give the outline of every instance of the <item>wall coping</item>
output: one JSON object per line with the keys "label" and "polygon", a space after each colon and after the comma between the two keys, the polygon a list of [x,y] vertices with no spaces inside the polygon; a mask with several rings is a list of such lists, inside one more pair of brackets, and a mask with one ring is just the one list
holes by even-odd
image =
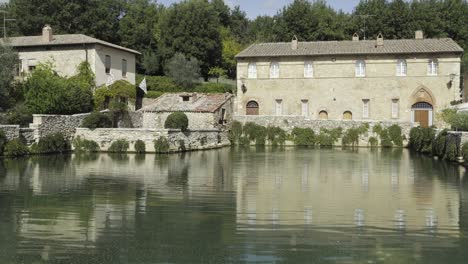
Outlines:
{"label": "wall coping", "polygon": [[0,125],[0,128],[16,128],[20,129],[20,126],[18,125]]}
{"label": "wall coping", "polygon": [[[110,130],[114,131],[129,132],[133,131],[150,132],[160,132],[177,133],[182,131],[179,129],[162,129],[142,128],[98,128],[94,129],[84,128],[76,128],[76,131],[110,131]],[[221,132],[221,130],[217,129],[195,129],[191,130],[187,130],[187,132]]]}
{"label": "wall coping", "polygon": [[88,115],[91,113],[79,113],[81,114],[67,115],[61,115],[45,114],[33,114],[33,118],[36,117],[78,117]]}

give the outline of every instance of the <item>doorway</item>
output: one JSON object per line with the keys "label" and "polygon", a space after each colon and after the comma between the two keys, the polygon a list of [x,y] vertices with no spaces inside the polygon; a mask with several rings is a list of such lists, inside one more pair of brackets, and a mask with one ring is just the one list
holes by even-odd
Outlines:
{"label": "doorway", "polygon": [[418,102],[412,106],[412,119],[413,123],[419,123],[421,127],[427,128],[433,125],[433,106],[430,104],[426,102]]}

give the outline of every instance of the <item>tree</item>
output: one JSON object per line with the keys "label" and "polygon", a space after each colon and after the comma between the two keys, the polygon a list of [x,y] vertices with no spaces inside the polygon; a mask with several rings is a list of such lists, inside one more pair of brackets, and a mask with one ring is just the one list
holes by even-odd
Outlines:
{"label": "tree", "polygon": [[389,16],[386,20],[386,25],[387,31],[385,37],[393,39],[405,39],[410,38],[414,36],[414,30],[411,29],[411,12],[410,5],[406,2],[402,0],[394,0],[389,4],[388,8],[388,12]]}
{"label": "tree", "polygon": [[0,111],[7,109],[11,105],[10,98],[10,94],[14,86],[13,82],[15,73],[15,68],[18,67],[19,61],[18,54],[10,47],[6,45],[0,45]]}
{"label": "tree", "polygon": [[216,78],[217,82],[218,84],[219,82],[219,78],[222,77],[226,76],[226,70],[220,67],[212,67],[214,68],[210,68],[209,73],[210,76]]}
{"label": "tree", "polygon": [[219,30],[219,24],[218,13],[208,1],[204,0],[195,0],[191,1],[184,1],[180,3],[174,4],[166,11],[159,24],[160,40],[160,50],[165,61],[172,57],[177,53],[182,53],[190,57],[196,58],[200,63],[202,76],[207,80],[209,68],[220,65],[222,48],[221,43],[221,38]]}
{"label": "tree", "polygon": [[186,88],[192,88],[195,81],[199,80],[200,74],[200,64],[197,59],[192,57],[188,58],[182,53],[176,53],[173,58],[169,60],[166,66],[166,74],[173,79],[176,84],[180,85]]}
{"label": "tree", "polygon": [[368,39],[375,39],[379,33],[386,35],[387,31],[386,22],[389,16],[388,14],[388,4],[387,0],[371,0],[365,1],[361,0],[361,2],[357,6],[353,15],[355,26],[355,32],[357,32],[364,37]]}
{"label": "tree", "polygon": [[222,42],[223,46],[222,53],[222,66],[225,70],[228,77],[232,79],[236,79],[236,74],[237,62],[235,57],[238,53],[242,51],[243,47],[236,39],[227,28],[221,28],[222,36]]}

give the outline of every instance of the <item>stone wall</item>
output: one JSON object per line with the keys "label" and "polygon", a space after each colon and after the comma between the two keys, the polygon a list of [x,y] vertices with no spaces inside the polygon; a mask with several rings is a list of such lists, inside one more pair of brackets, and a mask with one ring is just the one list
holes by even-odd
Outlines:
{"label": "stone wall", "polygon": [[34,139],[37,140],[42,137],[52,134],[57,133],[62,133],[66,137],[71,139],[74,135],[77,127],[79,127],[84,119],[90,114],[88,113],[84,114],[68,115],[33,115],[33,122],[29,127],[35,130],[34,135]]}
{"label": "stone wall", "polygon": [[[215,120],[216,114],[210,113],[199,113],[185,112],[188,118],[189,122],[189,129],[193,130],[206,129],[212,129],[216,128],[217,123]],[[158,113],[150,112],[144,112],[143,115],[142,122],[143,128],[160,129],[164,129],[164,124],[167,118],[171,113],[169,112],[162,112]]]}
{"label": "stone wall", "polygon": [[155,152],[154,141],[162,137],[164,137],[168,139],[170,146],[170,151],[173,152],[181,151],[184,146],[186,150],[197,150],[218,148],[230,145],[229,141],[226,135],[219,130],[194,130],[183,133],[179,130],[153,129],[139,128],[113,128],[115,129],[104,128],[91,130],[86,128],[77,128],[75,136],[80,138],[94,141],[98,143],[102,151],[107,151],[108,149],[114,141],[121,139],[127,140],[130,145],[129,151],[131,152],[135,151],[134,145],[137,140],[141,140],[145,143],[147,152]]}
{"label": "stone wall", "polygon": [[5,133],[7,140],[11,140],[19,137],[20,133],[20,126],[18,125],[0,125],[0,131],[2,131]]}
{"label": "stone wall", "polygon": [[[369,124],[369,132],[361,136],[360,139],[359,146],[368,146],[368,141],[370,137],[380,138],[376,134],[372,132],[375,125],[379,124],[384,128],[388,127],[395,124],[399,125],[402,129],[402,134],[409,140],[409,133],[412,127],[412,124],[408,122],[391,122],[369,121],[355,121],[351,120],[347,121],[339,120],[311,120],[301,116],[250,116],[240,115],[234,117],[234,120],[238,121],[244,124],[248,122],[252,122],[265,127],[272,126],[277,126],[289,133],[296,127],[303,128],[309,128],[313,129],[315,133],[320,133],[321,128],[328,129],[332,129],[341,127],[345,131],[351,128],[356,128],[365,123]],[[341,145],[340,140],[335,144]]]}

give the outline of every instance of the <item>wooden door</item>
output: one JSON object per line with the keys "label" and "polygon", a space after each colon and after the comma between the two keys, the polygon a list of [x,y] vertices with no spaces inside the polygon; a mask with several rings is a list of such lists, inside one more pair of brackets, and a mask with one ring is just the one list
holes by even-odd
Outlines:
{"label": "wooden door", "polygon": [[414,122],[419,122],[420,126],[425,128],[429,127],[429,111],[425,110],[416,110],[414,111],[415,119],[414,117]]}
{"label": "wooden door", "polygon": [[246,107],[246,115],[259,115],[259,107],[258,103],[254,101],[249,101]]}

